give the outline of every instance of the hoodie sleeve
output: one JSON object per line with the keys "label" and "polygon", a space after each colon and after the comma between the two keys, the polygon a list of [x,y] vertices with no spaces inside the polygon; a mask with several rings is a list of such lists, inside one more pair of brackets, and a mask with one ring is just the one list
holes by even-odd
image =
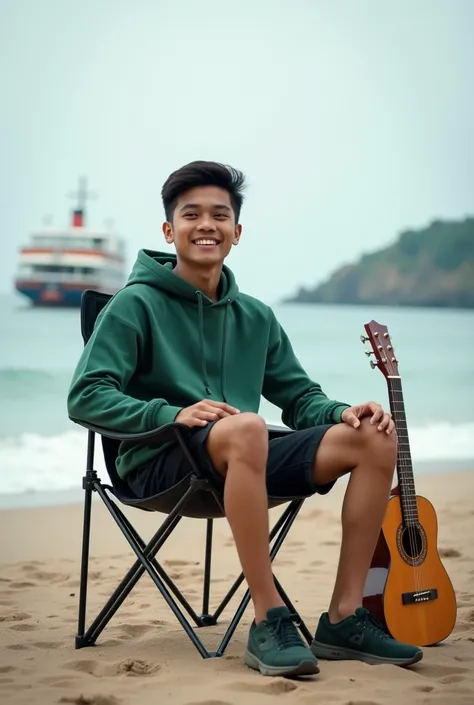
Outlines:
{"label": "hoodie sleeve", "polygon": [[290,340],[272,312],[271,324],[263,388],[263,396],[282,410],[282,420],[285,425],[295,430],[301,430],[312,426],[333,423],[339,423],[344,409],[348,408],[349,404],[329,399],[323,391],[320,385],[309,378],[294,353]]}
{"label": "hoodie sleeve", "polygon": [[149,401],[140,400],[126,394],[125,390],[135,372],[139,357],[139,351],[142,344],[142,334],[129,322],[123,321],[112,312],[105,310],[98,320],[95,329],[83,351],[73,376],[68,395],[67,404],[69,417],[73,420],[80,421],[115,431],[137,433],[152,430],[173,421],[181,409],[170,405],[164,399],[156,398]]}

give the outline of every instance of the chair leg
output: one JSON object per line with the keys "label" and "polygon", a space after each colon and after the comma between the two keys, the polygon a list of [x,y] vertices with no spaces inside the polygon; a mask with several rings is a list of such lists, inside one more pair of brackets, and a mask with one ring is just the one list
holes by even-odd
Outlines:
{"label": "chair leg", "polygon": [[[270,541],[273,537],[277,537],[270,551],[270,557],[272,562],[278,553],[283,543],[303,504],[304,500],[294,500],[287,508],[278,521],[270,534]],[[215,656],[222,656],[246,609],[250,600],[250,591],[247,589],[235,614],[220,644],[215,653]],[[276,536],[278,529],[279,531],[278,536]]]}
{"label": "chair leg", "polygon": [[[138,559],[130,569],[112,594],[102,609],[91,624],[85,636],[87,643],[81,644],[83,646],[94,645],[100,634],[118,610],[143,575],[145,570]],[[165,542],[179,522],[182,517],[176,517],[174,522],[169,525],[168,531],[164,533],[157,547],[158,550]]]}
{"label": "chair leg", "polygon": [[[154,557],[177,525],[182,517],[176,517],[176,522],[171,526],[169,531],[163,538],[153,552],[149,554],[151,561],[161,578],[180,603],[188,613],[198,627],[204,626],[202,619],[197,614],[165,570]],[[117,506],[116,510],[143,551],[146,549],[146,544],[133,526]],[[139,578],[145,571],[144,569],[140,571]],[[137,568],[140,561],[136,561]],[[127,591],[125,598],[129,593]]]}
{"label": "chair leg", "polygon": [[83,534],[81,564],[79,605],[78,614],[78,626],[75,641],[76,648],[84,646],[87,597],[88,571],[89,564],[90,542],[91,519],[92,509],[92,494],[98,481],[97,474],[94,469],[95,433],[88,430],[87,454],[86,463],[86,473],[83,479],[83,488],[85,492],[83,526]]}
{"label": "chair leg", "polygon": [[204,573],[203,596],[203,602],[201,620],[203,626],[209,626],[217,624],[216,616],[209,613],[210,590],[211,570],[212,544],[213,532],[213,519],[208,519],[206,523],[206,537],[205,560]]}
{"label": "chair leg", "polygon": [[[234,595],[244,580],[244,575],[241,573],[229,590],[224,598],[214,613],[216,624],[219,617]],[[293,511],[298,512],[301,506],[296,509],[297,506],[293,501],[282,513],[270,533],[269,541],[272,541]],[[299,502],[299,500],[295,500],[295,502]]]}
{"label": "chair leg", "polygon": [[283,601],[290,611],[294,614],[298,614],[298,626],[301,632],[309,645],[311,645],[313,638],[312,634],[307,627],[305,623],[299,614],[288,596],[281,585],[277,578],[274,576],[275,585]]}
{"label": "chair leg", "polygon": [[83,642],[84,638],[86,614],[87,590],[90,543],[91,516],[92,510],[92,489],[85,489],[85,492],[82,550],[80,584],[79,609],[78,616],[78,625],[77,634],[75,639],[77,648],[85,645]]}
{"label": "chair leg", "polygon": [[140,542],[129,529],[127,525],[127,520],[123,521],[122,514],[116,505],[111,501],[103,487],[98,482],[96,489],[136,555],[138,560],[130,570],[89,629],[85,637],[88,637],[87,642],[78,645],[92,645],[111,618],[138,581],[144,571],[148,573],[169,607],[200,654],[204,658],[208,658],[214,655],[209,652],[196,634],[170,593],[160,575],[153,560],[160,547],[169,536],[180,517],[180,513],[190,498],[199,488],[199,483],[192,484],[147,545],[143,549]]}

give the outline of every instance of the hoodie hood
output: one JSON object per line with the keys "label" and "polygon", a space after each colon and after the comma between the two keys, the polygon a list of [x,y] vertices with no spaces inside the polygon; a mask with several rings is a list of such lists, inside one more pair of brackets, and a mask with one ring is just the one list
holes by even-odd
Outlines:
{"label": "hoodie hood", "polygon": [[199,350],[202,379],[206,394],[211,396],[211,390],[206,360],[206,345],[204,311],[205,307],[215,309],[220,307],[224,310],[221,322],[221,341],[220,390],[223,400],[226,401],[226,376],[228,324],[228,313],[229,307],[237,297],[238,289],[234,275],[228,267],[223,266],[219,290],[219,297],[218,301],[213,301],[201,291],[185,280],[175,274],[173,270],[177,262],[177,258],[175,254],[143,249],[139,252],[126,285],[139,284],[144,284],[163,291],[197,305],[197,322],[199,334]]}
{"label": "hoodie hood", "polygon": [[200,300],[202,306],[215,306],[224,305],[232,302],[237,298],[239,291],[233,273],[227,266],[223,266],[219,290],[219,300],[215,302],[210,299],[202,292],[191,284],[175,274],[173,270],[177,263],[177,258],[175,254],[143,249],[140,250],[127,282],[126,286],[137,283],[145,284],[167,292],[173,295],[197,304]]}

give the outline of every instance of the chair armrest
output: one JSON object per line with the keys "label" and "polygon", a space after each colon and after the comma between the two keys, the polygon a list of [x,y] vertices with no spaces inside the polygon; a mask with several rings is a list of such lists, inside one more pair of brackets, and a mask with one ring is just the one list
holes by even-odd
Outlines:
{"label": "chair armrest", "polygon": [[[131,433],[115,431],[72,419],[74,422],[90,431],[111,439],[122,441],[142,441],[152,445],[156,443],[158,445],[172,440],[176,440],[180,432],[189,432],[189,427],[185,424],[173,422],[153,430],[139,433]],[[267,424],[267,428],[270,436],[274,438],[295,432],[292,429],[282,426]]]}
{"label": "chair armrest", "polygon": [[189,431],[189,427],[184,424],[172,422],[156,429],[149,431],[137,433],[132,433],[115,431],[72,419],[74,422],[90,431],[111,439],[122,441],[142,441],[152,445],[156,444],[158,445],[172,440],[176,440],[181,431]]}

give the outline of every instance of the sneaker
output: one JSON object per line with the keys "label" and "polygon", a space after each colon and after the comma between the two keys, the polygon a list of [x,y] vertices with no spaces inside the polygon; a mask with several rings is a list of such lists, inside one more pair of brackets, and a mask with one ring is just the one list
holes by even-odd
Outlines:
{"label": "sneaker", "polygon": [[316,657],[333,660],[353,659],[363,661],[369,664],[389,664],[407,666],[419,662],[423,656],[422,650],[418,647],[405,644],[394,639],[384,631],[382,626],[371,614],[367,609],[360,607],[353,614],[336,624],[330,623],[327,611],[321,615],[311,650]]}
{"label": "sneaker", "polygon": [[253,622],[250,629],[247,649],[244,658],[246,665],[267,676],[292,676],[311,675],[319,672],[317,659],[304,642],[295,625],[298,619],[297,615],[292,614],[286,606],[268,609],[265,620],[257,625]]}

